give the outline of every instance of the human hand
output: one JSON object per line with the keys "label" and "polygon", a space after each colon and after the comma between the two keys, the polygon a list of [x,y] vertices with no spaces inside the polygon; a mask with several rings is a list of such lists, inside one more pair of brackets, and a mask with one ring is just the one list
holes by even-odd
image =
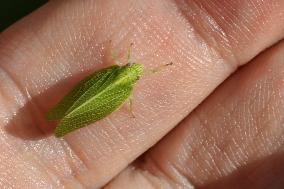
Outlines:
{"label": "human hand", "polygon": [[[284,0],[249,0],[238,1],[230,0],[168,1],[146,1],[70,0],[68,1],[52,1],[13,26],[0,35],[0,51],[1,105],[0,118],[1,123],[0,144],[2,151],[0,155],[0,182],[1,188],[123,188],[147,189],[161,188],[280,188],[284,185],[282,173],[283,147],[284,67],[284,42],[275,43],[284,37]],[[54,126],[45,121],[43,114],[55,104],[79,81],[90,73],[112,63],[109,54],[110,48],[106,43],[112,39],[113,49],[124,55],[130,43],[135,43],[132,58],[150,68],[174,61],[174,65],[154,75],[143,77],[135,88],[133,95],[133,110],[136,117],[132,118],[125,106],[103,120],[67,135],[62,139],[57,139],[51,134]],[[240,65],[244,65],[241,69],[236,70]],[[264,50],[273,45],[269,50]]]}

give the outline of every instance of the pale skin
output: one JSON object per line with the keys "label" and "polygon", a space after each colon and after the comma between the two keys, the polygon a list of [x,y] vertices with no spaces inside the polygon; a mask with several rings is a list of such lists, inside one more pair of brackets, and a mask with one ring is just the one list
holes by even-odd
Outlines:
{"label": "pale skin", "polygon": [[[116,1],[100,0],[93,1],[89,0],[83,1],[76,0],[62,1],[56,0],[49,3],[0,34],[0,109],[0,147],[0,188],[90,188],[123,189],[186,188],[281,188],[284,184],[283,178],[284,142],[283,134],[284,126],[284,43],[280,41],[284,38],[284,0],[249,0],[237,1],[233,0],[141,1],[120,0]],[[113,63],[107,44],[110,39],[113,43],[113,47],[118,53],[119,57],[123,57],[130,43],[135,43],[131,57],[149,69],[174,61],[173,65],[162,71],[139,80],[132,95],[135,118],[130,117],[128,108],[123,107],[105,119],[89,126],[69,134],[62,139],[57,139],[51,133],[55,126],[44,121],[44,113],[53,106],[79,81],[91,72]]]}

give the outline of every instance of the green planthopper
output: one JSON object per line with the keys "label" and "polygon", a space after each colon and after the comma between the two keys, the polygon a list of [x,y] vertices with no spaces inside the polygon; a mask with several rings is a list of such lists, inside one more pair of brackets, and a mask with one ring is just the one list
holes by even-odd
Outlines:
{"label": "green planthopper", "polygon": [[[144,69],[142,64],[135,63],[130,61],[130,51],[129,49],[127,61],[125,65],[121,65],[114,54],[113,54],[115,61],[117,64],[95,72],[84,79],[80,82],[54,107],[46,113],[46,119],[50,121],[59,121],[59,123],[55,130],[55,137],[61,137],[70,132],[88,125],[104,118],[119,108],[130,96],[137,81],[143,73]],[[152,72],[155,72],[159,69],[156,69]]]}

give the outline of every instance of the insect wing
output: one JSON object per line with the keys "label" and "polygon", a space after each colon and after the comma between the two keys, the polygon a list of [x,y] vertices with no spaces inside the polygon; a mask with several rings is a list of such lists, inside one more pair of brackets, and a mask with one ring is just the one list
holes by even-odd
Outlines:
{"label": "insect wing", "polygon": [[100,89],[101,91],[104,83],[105,85],[105,82],[114,71],[118,69],[118,66],[114,66],[95,72],[77,84],[74,89],[69,92],[56,106],[46,113],[46,119],[49,120],[59,120],[63,118],[67,113],[71,111],[83,100],[87,98],[90,93],[93,93],[90,95],[95,95],[100,92]]}
{"label": "insect wing", "polygon": [[113,112],[121,106],[129,96],[133,89],[133,83],[128,85],[127,83],[120,83],[110,88],[105,90],[100,94],[94,97],[84,104],[82,105],[70,114],[63,118],[58,126],[55,131],[55,135],[58,137],[64,136],[66,134],[72,131],[85,126],[89,124],[97,121],[107,116]]}

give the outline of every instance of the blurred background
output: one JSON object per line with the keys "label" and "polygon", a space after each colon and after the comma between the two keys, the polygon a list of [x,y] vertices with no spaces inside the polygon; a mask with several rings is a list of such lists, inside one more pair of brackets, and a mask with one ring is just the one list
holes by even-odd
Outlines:
{"label": "blurred background", "polygon": [[46,0],[1,0],[0,7],[0,32],[1,32],[10,25],[12,24],[21,18],[25,16],[42,5],[48,1]]}

